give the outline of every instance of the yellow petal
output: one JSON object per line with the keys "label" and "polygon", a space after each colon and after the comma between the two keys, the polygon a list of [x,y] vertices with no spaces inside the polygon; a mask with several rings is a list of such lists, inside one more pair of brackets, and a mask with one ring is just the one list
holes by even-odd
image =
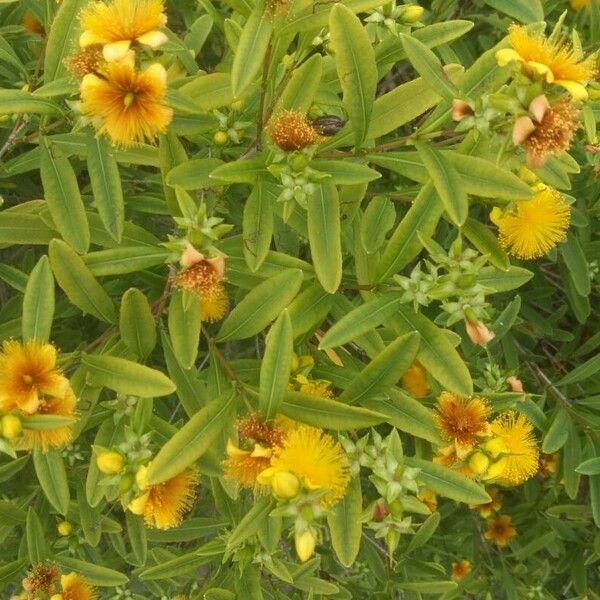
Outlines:
{"label": "yellow petal", "polygon": [[263,447],[259,444],[255,444],[254,448],[250,455],[251,457],[256,458],[270,458],[272,454],[272,449]]}
{"label": "yellow petal", "polygon": [[496,52],[495,57],[498,65],[502,67],[514,61],[523,62],[522,57],[513,49],[508,48],[506,49],[502,49]]}
{"label": "yellow petal", "polygon": [[158,63],[154,63],[147,68],[144,72],[154,78],[161,81],[165,85],[167,81],[167,74],[165,69],[162,65]]}
{"label": "yellow petal", "polygon": [[37,391],[33,388],[28,395],[19,397],[18,404],[18,408],[24,412],[29,414],[33,414],[38,410],[40,403]]}
{"label": "yellow petal", "polygon": [[550,68],[547,65],[533,61],[527,61],[527,68],[531,71],[538,75],[542,76],[546,82],[551,83],[554,81],[554,75]]}
{"label": "yellow petal", "polygon": [[265,485],[269,485],[273,477],[277,471],[274,467],[269,467],[258,474],[256,480],[258,484]]}
{"label": "yellow petal", "polygon": [[84,48],[93,45],[99,44],[103,44],[106,39],[88,30],[85,30],[80,36],[79,41],[80,47]]}
{"label": "yellow petal", "polygon": [[139,497],[134,499],[129,503],[128,508],[133,514],[139,515],[143,514],[148,500],[149,494],[147,491],[146,493]]}
{"label": "yellow petal", "polygon": [[103,47],[103,53],[104,59],[108,62],[121,60],[121,59],[125,58],[129,50],[131,44],[131,40],[122,40],[120,41],[114,42],[107,44]]}
{"label": "yellow petal", "polygon": [[588,93],[584,85],[578,82],[566,80],[557,80],[553,83],[562,87],[567,90],[574,100],[582,101],[588,99]]}
{"label": "yellow petal", "polygon": [[229,437],[226,448],[226,452],[229,457],[233,457],[246,456],[250,454],[250,452],[241,449],[236,446],[233,441]]}
{"label": "yellow petal", "polygon": [[150,46],[152,48],[157,48],[168,40],[168,37],[162,32],[157,30],[153,30],[143,34],[137,38],[137,41],[142,44]]}
{"label": "yellow petal", "polygon": [[83,78],[80,87],[80,92],[83,94],[91,90],[99,85],[103,85],[103,81],[97,76],[93,74],[86,74]]}

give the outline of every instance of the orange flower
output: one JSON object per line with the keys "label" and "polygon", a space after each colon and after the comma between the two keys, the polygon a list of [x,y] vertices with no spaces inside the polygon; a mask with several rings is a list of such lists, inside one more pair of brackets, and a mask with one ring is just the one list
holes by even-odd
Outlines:
{"label": "orange flower", "polygon": [[268,134],[271,140],[281,149],[287,152],[298,150],[317,142],[318,138],[318,134],[306,118],[304,114],[296,111],[283,111],[272,118],[268,128]]}
{"label": "orange flower", "polygon": [[507,515],[501,515],[501,516],[488,522],[488,528],[484,533],[484,537],[489,540],[494,541],[499,546],[506,546],[510,539],[517,536],[517,531],[511,524],[511,517]]}
{"label": "orange flower", "polygon": [[34,598],[41,594],[51,595],[58,580],[60,575],[59,569],[54,565],[47,563],[41,563],[34,566],[31,573],[27,577],[23,579],[22,584],[23,588],[30,596]]}
{"label": "orange flower", "polygon": [[[490,408],[482,398],[474,397],[468,400],[447,392],[442,392],[438,399],[438,403],[436,419],[440,432],[445,439],[449,441],[458,459],[463,459],[476,446],[479,437],[489,435],[490,427],[486,420],[490,414]],[[448,456],[450,451],[442,453]]]}
{"label": "orange flower", "polygon": [[413,397],[419,399],[426,397],[430,393],[431,389],[427,379],[427,373],[421,364],[415,360],[403,375],[401,379],[402,387]]}
{"label": "orange flower", "polygon": [[58,595],[61,600],[95,600],[97,596],[95,589],[82,577],[74,573],[69,573],[71,574],[61,576],[61,582],[62,592]]}
{"label": "orange flower", "polygon": [[469,507],[478,511],[481,517],[486,518],[490,517],[493,513],[499,511],[502,506],[502,496],[500,492],[496,487],[490,487],[485,489],[491,499],[491,501],[485,504],[476,505],[470,504]]}
{"label": "orange flower", "polygon": [[466,576],[470,573],[472,569],[470,561],[463,559],[459,561],[452,563],[452,569],[451,578],[456,581],[458,581]]}
{"label": "orange flower", "polygon": [[113,144],[123,146],[154,140],[156,134],[164,132],[172,119],[173,111],[165,105],[166,84],[167,76],[164,67],[159,64],[153,64],[143,71],[137,72],[130,61],[109,63],[101,75],[90,73],[84,76],[81,85],[81,113],[91,119],[99,134],[107,134]]}
{"label": "orange flower", "polygon": [[79,42],[82,49],[91,45],[102,45],[104,57],[108,61],[116,61],[125,57],[132,43],[136,42],[155,48],[167,41],[167,36],[158,29],[166,24],[167,18],[163,11],[163,0],[114,0],[107,4],[103,2],[92,2],[83,9],[80,15],[80,21],[83,32],[80,37]]}
{"label": "orange flower", "polygon": [[465,319],[465,325],[466,331],[473,344],[481,345],[485,345],[493,339],[495,338],[495,333],[489,330],[483,323],[479,322],[474,323],[468,319]]}
{"label": "orange flower", "polygon": [[198,472],[194,469],[190,468],[162,483],[148,486],[144,494],[131,501],[128,506],[129,510],[135,514],[143,515],[146,525],[160,529],[169,529],[177,526],[182,522],[184,514],[192,507],[195,497],[195,491],[198,481]]}

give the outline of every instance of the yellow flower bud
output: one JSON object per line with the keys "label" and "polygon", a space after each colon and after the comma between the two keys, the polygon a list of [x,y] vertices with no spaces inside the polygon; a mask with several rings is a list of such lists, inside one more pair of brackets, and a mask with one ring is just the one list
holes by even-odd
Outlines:
{"label": "yellow flower bud", "polygon": [[2,436],[7,439],[13,439],[17,437],[21,433],[22,429],[22,424],[20,419],[15,415],[5,415],[1,420],[1,428]]}
{"label": "yellow flower bud", "polygon": [[228,137],[226,133],[222,131],[217,131],[213,136],[213,143],[217,145],[223,145],[227,143],[228,139]]}
{"label": "yellow flower bud", "polygon": [[488,480],[497,479],[501,477],[504,473],[506,469],[508,462],[507,458],[503,457],[494,463],[490,466],[485,474],[481,479]]}
{"label": "yellow flower bud", "polygon": [[402,20],[406,23],[413,23],[418,21],[422,16],[424,12],[424,8],[420,6],[416,5],[409,5],[411,6],[406,6],[403,12],[402,16]]}
{"label": "yellow flower bud", "polygon": [[144,513],[145,509],[148,499],[148,493],[146,493],[141,496],[132,500],[127,507],[133,514],[140,515]]}
{"label": "yellow flower bud", "polygon": [[300,482],[297,476],[288,471],[277,471],[273,476],[271,480],[271,487],[274,495],[279,499],[291,499],[297,496],[300,490]]}
{"label": "yellow flower bud", "polygon": [[106,451],[98,454],[96,461],[99,470],[106,475],[113,475],[118,473],[123,469],[124,463],[124,458],[120,453],[113,451]]}
{"label": "yellow flower bud", "polygon": [[298,355],[294,352],[293,351],[292,356],[290,370],[291,373],[295,373],[299,368],[299,359]]}
{"label": "yellow flower bud", "polygon": [[239,111],[243,109],[244,105],[244,99],[241,98],[234,101],[230,104],[231,109],[237,111]]}
{"label": "yellow flower bud", "polygon": [[316,543],[316,539],[314,535],[309,529],[300,534],[296,533],[295,538],[295,547],[297,555],[301,562],[305,562],[310,559],[314,551]]}
{"label": "yellow flower bud", "polygon": [[468,464],[469,468],[474,474],[479,475],[484,474],[487,470],[490,462],[488,457],[484,453],[480,452],[475,452],[470,458]]}
{"label": "yellow flower bud", "polygon": [[136,475],[136,482],[139,488],[142,490],[146,489],[148,487],[147,482],[147,476],[148,466],[142,466],[137,469]]}
{"label": "yellow flower bud", "polygon": [[64,536],[68,536],[72,531],[72,526],[70,522],[66,521],[63,521],[58,524],[57,528],[59,535]]}
{"label": "yellow flower bud", "polygon": [[495,459],[501,454],[508,452],[508,448],[504,442],[501,438],[494,438],[484,443],[483,448],[491,457]]}

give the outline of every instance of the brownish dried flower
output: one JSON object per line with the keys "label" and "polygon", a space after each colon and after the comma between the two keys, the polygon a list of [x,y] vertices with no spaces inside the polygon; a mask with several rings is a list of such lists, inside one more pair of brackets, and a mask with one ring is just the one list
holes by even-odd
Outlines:
{"label": "brownish dried flower", "polygon": [[305,115],[297,111],[288,111],[286,110],[279,113],[271,119],[268,131],[269,138],[281,149],[287,152],[299,150],[317,142],[318,134],[307,119]]}
{"label": "brownish dried flower", "polygon": [[28,597],[35,598],[42,594],[53,595],[55,585],[58,581],[60,576],[60,572],[57,566],[47,563],[41,563],[33,567],[32,571],[22,582],[23,589],[28,593]]}
{"label": "brownish dried flower", "polygon": [[102,53],[102,46],[98,45],[94,45],[85,48],[72,54],[65,59],[64,63],[68,70],[74,75],[79,77],[83,77],[88,74],[97,72],[100,66],[105,62]]}

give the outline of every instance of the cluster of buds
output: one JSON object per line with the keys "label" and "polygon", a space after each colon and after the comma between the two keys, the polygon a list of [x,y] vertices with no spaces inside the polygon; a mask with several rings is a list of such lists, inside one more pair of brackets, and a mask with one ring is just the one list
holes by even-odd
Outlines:
{"label": "cluster of buds", "polygon": [[409,277],[398,275],[393,277],[403,290],[401,301],[406,303],[412,302],[417,310],[419,305],[428,306],[434,300],[439,301],[442,309],[446,314],[444,319],[445,325],[450,326],[464,319],[467,334],[474,344],[485,344],[495,337],[482,322],[489,318],[488,311],[490,306],[484,297],[492,290],[479,283],[478,275],[487,262],[487,257],[478,254],[475,250],[463,247],[460,235],[451,245],[448,252],[432,240],[422,240],[430,255],[430,259],[416,265]]}
{"label": "cluster of buds", "polygon": [[431,511],[425,503],[418,497],[422,487],[419,479],[420,469],[405,465],[401,442],[398,433],[395,429],[385,438],[375,431],[354,442],[345,437],[340,440],[351,462],[351,470],[357,477],[361,466],[371,471],[369,478],[380,496],[366,508],[362,516],[362,521],[375,532],[375,537],[385,539],[389,552],[394,552],[403,533],[413,535],[418,524],[414,523],[411,514],[429,515]]}
{"label": "cluster of buds", "polygon": [[242,143],[248,129],[253,124],[249,121],[238,120],[238,113],[243,107],[243,100],[237,100],[230,106],[231,110],[227,112],[220,110],[214,110],[213,113],[218,123],[218,128],[213,135],[213,143],[218,146],[223,146],[229,144],[238,144]]}
{"label": "cluster of buds", "polygon": [[381,41],[390,36],[397,37],[403,33],[409,33],[412,27],[416,25],[423,15],[424,11],[423,7],[416,5],[397,4],[396,0],[377,8],[370,12],[369,16],[363,20],[367,23],[366,29],[370,36],[372,42],[376,42]]}

